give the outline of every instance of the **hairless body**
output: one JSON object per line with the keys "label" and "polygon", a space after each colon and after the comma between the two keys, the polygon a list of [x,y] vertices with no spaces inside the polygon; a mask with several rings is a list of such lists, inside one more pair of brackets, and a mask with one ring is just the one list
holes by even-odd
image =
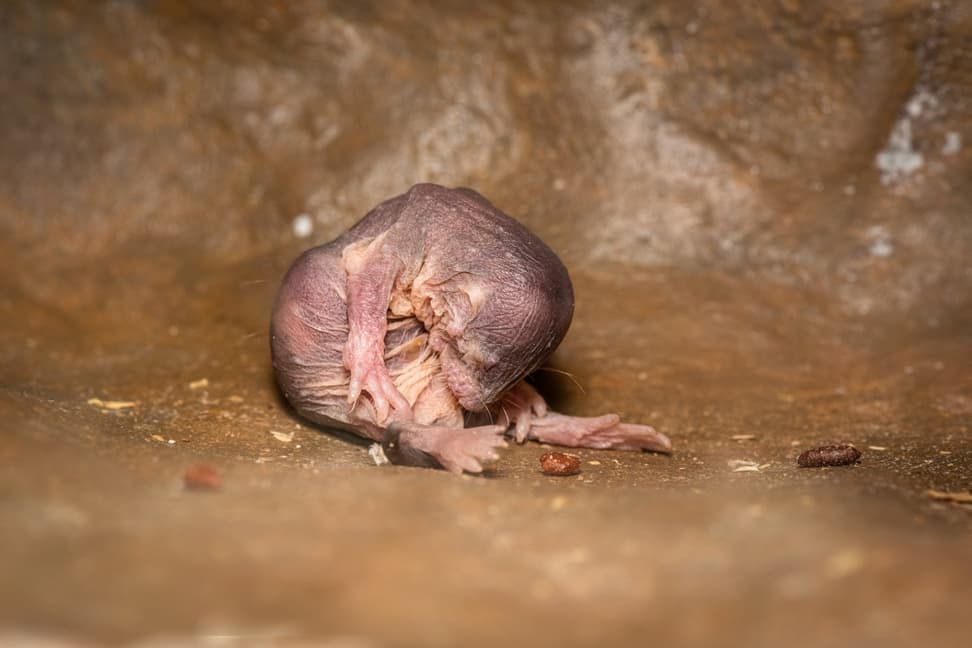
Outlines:
{"label": "hairless body", "polygon": [[483,462],[495,459],[509,430],[519,443],[531,439],[563,446],[670,452],[670,440],[648,426],[622,423],[614,413],[585,419],[551,412],[543,399],[524,379],[552,353],[568,330],[573,310],[573,291],[566,269],[553,251],[528,230],[472,190],[419,183],[404,194],[381,203],[338,239],[302,253],[286,274],[274,308],[271,325],[271,348],[276,376],[286,398],[302,416],[323,425],[345,429],[382,444],[393,463],[440,466],[454,472],[481,472]]}

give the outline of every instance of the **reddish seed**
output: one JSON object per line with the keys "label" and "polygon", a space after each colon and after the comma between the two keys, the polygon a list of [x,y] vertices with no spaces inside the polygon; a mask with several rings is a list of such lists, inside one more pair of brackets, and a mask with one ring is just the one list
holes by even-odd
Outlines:
{"label": "reddish seed", "polygon": [[550,452],[543,454],[540,458],[540,462],[543,473],[548,475],[561,476],[566,476],[573,475],[580,472],[580,462],[579,458],[560,452]]}
{"label": "reddish seed", "polygon": [[845,444],[843,445],[833,445],[817,447],[806,451],[799,455],[797,459],[798,465],[802,467],[816,467],[850,465],[859,460],[861,453],[853,445]]}
{"label": "reddish seed", "polygon": [[184,484],[186,489],[193,490],[216,490],[220,488],[221,484],[221,478],[219,474],[215,469],[208,465],[202,464],[196,464],[188,468],[184,475]]}

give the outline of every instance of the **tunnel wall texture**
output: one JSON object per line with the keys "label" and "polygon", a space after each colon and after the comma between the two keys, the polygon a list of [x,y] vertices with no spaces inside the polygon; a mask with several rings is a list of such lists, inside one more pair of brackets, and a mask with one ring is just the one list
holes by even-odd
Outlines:
{"label": "tunnel wall texture", "polygon": [[473,186],[539,231],[575,267],[613,261],[649,267],[713,268],[821,288],[850,313],[916,314],[932,322],[968,305],[972,240],[972,8],[964,2],[781,2],[684,3],[416,3],[6,2],[0,10],[4,33],[0,43],[0,221],[9,263],[32,263],[32,273],[5,272],[10,289],[56,300],[56,276],[109,255],[157,254],[230,261],[264,253],[293,239],[290,223],[304,213],[316,223],[312,240],[328,240],[380,200],[421,181]]}

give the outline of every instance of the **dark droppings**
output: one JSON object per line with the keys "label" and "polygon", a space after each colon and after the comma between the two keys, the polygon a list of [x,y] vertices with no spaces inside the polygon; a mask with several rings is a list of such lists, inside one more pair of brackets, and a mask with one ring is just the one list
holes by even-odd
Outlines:
{"label": "dark droppings", "polygon": [[222,480],[218,471],[214,468],[206,464],[197,464],[189,467],[186,471],[183,477],[184,485],[187,490],[200,491],[212,491],[219,490],[222,484]]}
{"label": "dark droppings", "polygon": [[807,450],[799,455],[797,459],[798,465],[802,467],[817,467],[849,465],[858,461],[861,456],[860,451],[851,444],[823,446]]}
{"label": "dark droppings", "polygon": [[544,474],[556,476],[568,476],[576,474],[580,472],[580,461],[577,457],[567,454],[559,452],[549,452],[542,455],[539,460]]}

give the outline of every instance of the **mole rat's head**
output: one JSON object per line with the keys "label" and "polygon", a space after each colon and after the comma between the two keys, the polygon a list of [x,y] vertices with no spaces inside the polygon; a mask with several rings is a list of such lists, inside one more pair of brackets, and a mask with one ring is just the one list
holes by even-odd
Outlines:
{"label": "mole rat's head", "polygon": [[542,254],[509,264],[499,264],[499,269],[491,274],[483,290],[483,298],[477,313],[465,326],[460,334],[452,338],[441,354],[442,367],[451,390],[464,409],[477,412],[500,398],[506,390],[537,368],[556,349],[569,328],[574,306],[573,289],[566,269],[553,252],[543,246]]}

